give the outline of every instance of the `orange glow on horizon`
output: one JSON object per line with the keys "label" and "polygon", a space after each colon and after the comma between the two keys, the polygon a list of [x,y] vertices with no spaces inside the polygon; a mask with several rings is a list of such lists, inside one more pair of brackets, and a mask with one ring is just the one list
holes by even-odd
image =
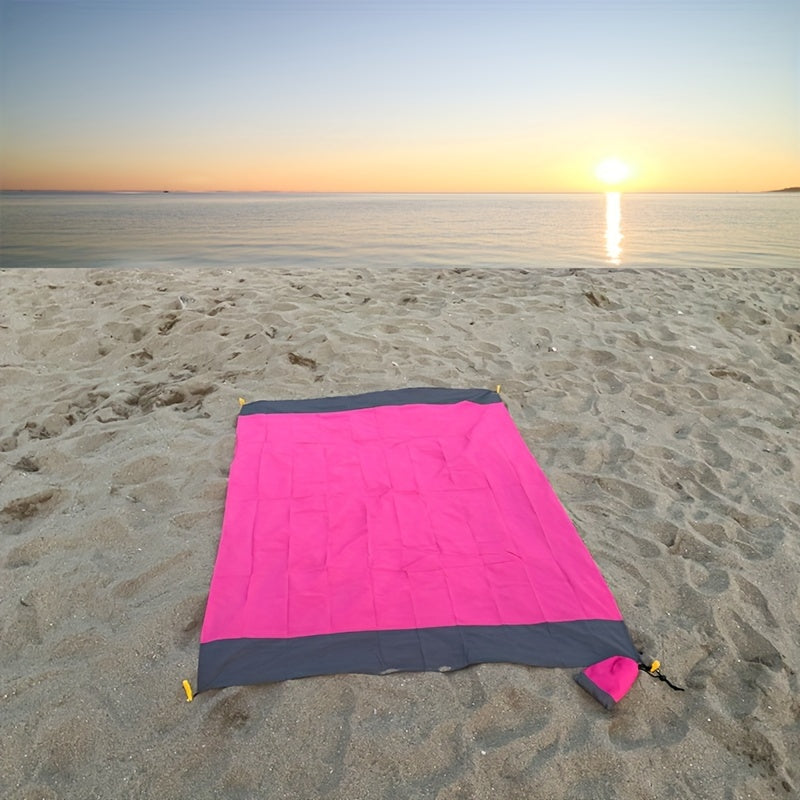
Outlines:
{"label": "orange glow on horizon", "polygon": [[[215,148],[199,148],[195,151],[131,152],[124,157],[102,152],[76,153],[74,158],[18,147],[19,156],[3,166],[0,187],[11,190],[156,191],[416,192],[520,192],[597,192],[612,188],[632,192],[742,192],[778,189],[799,183],[796,171],[793,179],[789,154],[759,154],[759,159],[748,158],[741,152],[719,153],[718,160],[704,148],[659,157],[640,148],[628,147],[630,155],[625,162],[607,162],[596,148],[573,152],[556,142],[545,142],[546,146],[509,148],[503,141],[453,143],[411,147],[394,146],[288,152],[272,155],[250,149],[227,149],[223,155]],[[735,159],[739,170],[726,170],[724,165]]]}

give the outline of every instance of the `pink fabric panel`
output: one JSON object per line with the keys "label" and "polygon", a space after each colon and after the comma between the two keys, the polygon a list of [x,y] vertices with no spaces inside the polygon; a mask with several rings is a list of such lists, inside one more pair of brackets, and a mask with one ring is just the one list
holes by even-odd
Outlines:
{"label": "pink fabric panel", "polygon": [[637,678],[639,670],[639,665],[631,659],[623,656],[615,656],[604,660],[585,669],[582,673],[597,686],[617,702],[628,692]]}
{"label": "pink fabric panel", "polygon": [[615,602],[593,560],[502,404],[461,403],[446,405],[405,405],[323,413],[241,415],[238,421],[236,449],[230,473],[224,521],[201,640],[247,637],[293,637],[324,633],[460,625],[528,624],[586,619],[622,619]]}

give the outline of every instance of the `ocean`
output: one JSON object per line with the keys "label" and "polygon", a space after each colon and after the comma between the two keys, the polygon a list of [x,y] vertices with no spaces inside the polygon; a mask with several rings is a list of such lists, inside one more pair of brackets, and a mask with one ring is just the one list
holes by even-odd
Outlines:
{"label": "ocean", "polygon": [[162,267],[282,268],[347,266],[385,268],[541,268],[800,267],[800,193],[717,194],[309,194],[259,193],[240,194],[3,192],[0,196],[0,268],[67,267],[157,268]]}

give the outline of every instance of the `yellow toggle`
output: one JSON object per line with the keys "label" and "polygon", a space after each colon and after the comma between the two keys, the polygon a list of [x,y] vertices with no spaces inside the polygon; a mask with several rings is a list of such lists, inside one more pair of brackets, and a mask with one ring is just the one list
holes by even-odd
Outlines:
{"label": "yellow toggle", "polygon": [[186,695],[187,702],[192,702],[193,698],[193,691],[191,686],[188,680],[185,679],[181,682]]}
{"label": "yellow toggle", "polygon": [[496,386],[496,390],[495,390],[497,394],[500,394],[501,390],[501,384],[499,384]]}
{"label": "yellow toggle", "polygon": [[244,404],[246,404],[246,400],[244,398],[240,397],[239,396],[238,401],[241,408]]}
{"label": "yellow toggle", "polygon": [[652,674],[656,672],[660,667],[660,663],[658,660],[654,660],[651,665],[649,671]]}

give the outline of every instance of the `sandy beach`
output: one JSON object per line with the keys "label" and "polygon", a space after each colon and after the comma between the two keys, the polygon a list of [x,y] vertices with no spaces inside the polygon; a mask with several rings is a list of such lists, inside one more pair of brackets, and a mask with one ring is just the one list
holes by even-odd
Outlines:
{"label": "sandy beach", "polygon": [[[333,269],[160,271],[32,270],[0,272],[0,792],[2,798],[292,798],[375,799],[690,798],[729,800],[800,797],[800,490],[800,274],[792,270],[531,271]],[[205,692],[187,704],[180,681],[195,681],[199,633],[220,530],[239,401],[327,396],[415,386],[497,387],[522,434],[544,469],[607,580],[638,645],[684,692],[643,675],[618,707],[609,713],[573,682],[574,671],[488,663],[449,674],[339,675]]]}

